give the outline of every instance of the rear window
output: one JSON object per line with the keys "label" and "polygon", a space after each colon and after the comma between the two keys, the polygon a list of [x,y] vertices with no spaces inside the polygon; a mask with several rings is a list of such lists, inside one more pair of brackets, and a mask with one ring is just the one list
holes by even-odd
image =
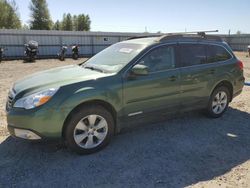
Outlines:
{"label": "rear window", "polygon": [[221,61],[225,61],[232,58],[232,57],[228,51],[224,48],[220,46],[212,45],[208,45],[207,50],[207,63],[212,63]]}
{"label": "rear window", "polygon": [[179,50],[180,48],[180,57],[181,65],[184,66],[189,66],[202,64],[206,63],[206,49],[205,45],[197,44],[181,44]]}

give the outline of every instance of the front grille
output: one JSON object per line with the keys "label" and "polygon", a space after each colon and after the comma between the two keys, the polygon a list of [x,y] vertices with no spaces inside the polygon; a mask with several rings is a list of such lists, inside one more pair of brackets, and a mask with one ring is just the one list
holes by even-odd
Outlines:
{"label": "front grille", "polygon": [[7,100],[6,108],[7,110],[11,109],[13,105],[13,101],[15,97],[15,92],[12,88],[9,92]]}

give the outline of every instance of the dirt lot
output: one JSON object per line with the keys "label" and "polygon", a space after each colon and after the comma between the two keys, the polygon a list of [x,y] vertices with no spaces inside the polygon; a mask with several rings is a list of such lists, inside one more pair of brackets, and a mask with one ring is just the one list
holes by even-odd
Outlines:
{"label": "dirt lot", "polygon": [[[101,152],[86,156],[79,156],[69,152],[61,145],[57,143],[31,143],[14,139],[8,136],[6,129],[6,120],[4,108],[8,91],[14,81],[36,71],[78,62],[69,60],[62,62],[55,60],[40,60],[32,64],[25,64],[21,61],[10,61],[0,64],[0,187],[70,187],[74,186],[81,187],[196,187],[250,187],[250,87],[245,87],[243,93],[232,102],[227,113],[221,119],[209,119],[196,112],[185,114],[154,125],[148,125],[126,130],[116,136],[111,144]],[[244,62],[246,78],[250,81],[250,58],[246,58],[246,53],[235,53]]]}

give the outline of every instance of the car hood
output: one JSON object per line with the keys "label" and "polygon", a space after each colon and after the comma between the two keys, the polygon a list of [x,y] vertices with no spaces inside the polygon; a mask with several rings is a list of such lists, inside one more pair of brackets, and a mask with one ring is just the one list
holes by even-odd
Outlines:
{"label": "car hood", "polygon": [[60,87],[66,85],[83,81],[92,80],[97,79],[101,77],[105,77],[109,75],[109,74],[99,72],[92,70],[86,69],[78,65],[68,65],[70,66],[65,66],[47,70],[45,71],[39,72],[26,77],[14,83],[14,84],[13,88],[16,93],[19,93],[26,90],[30,91],[31,90],[41,90],[50,88],[55,87]]}

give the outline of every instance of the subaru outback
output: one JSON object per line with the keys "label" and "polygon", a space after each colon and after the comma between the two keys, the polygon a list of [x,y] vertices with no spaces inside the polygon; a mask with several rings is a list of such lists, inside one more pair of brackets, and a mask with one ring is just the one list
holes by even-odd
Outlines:
{"label": "subaru outback", "polygon": [[95,152],[105,147],[109,142],[114,134],[119,132],[126,125],[132,124],[130,122],[148,121],[149,118],[156,119],[161,115],[200,109],[206,111],[207,115],[213,118],[217,118],[223,115],[234,97],[241,93],[244,84],[243,69],[243,63],[236,58],[228,44],[218,37],[210,35],[199,35],[175,34],[170,35],[136,38],[117,43],[107,48],[80,65],[71,65],[40,72],[29,76],[15,83],[9,93],[6,107],[8,128],[10,133],[15,137],[30,140],[39,140],[47,138],[62,138],[70,149],[80,154],[86,154]]}

